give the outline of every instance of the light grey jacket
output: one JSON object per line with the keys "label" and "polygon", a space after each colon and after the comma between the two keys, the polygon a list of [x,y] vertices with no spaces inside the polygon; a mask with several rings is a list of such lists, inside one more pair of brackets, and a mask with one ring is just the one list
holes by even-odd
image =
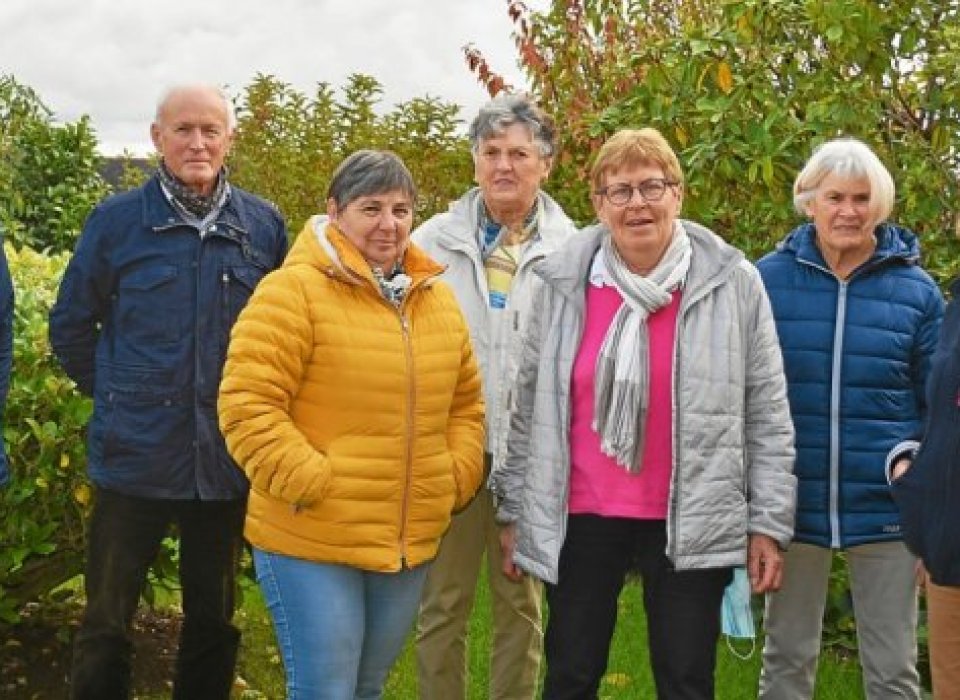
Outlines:
{"label": "light grey jacket", "polygon": [[558,249],[577,229],[555,201],[542,191],[538,195],[538,202],[542,213],[536,236],[524,250],[508,298],[498,344],[495,348],[486,272],[481,254],[479,219],[480,189],[474,188],[452,205],[449,211],[430,218],[413,233],[412,240],[446,268],[442,278],[453,290],[468,323],[474,351],[479,363],[483,380],[487,423],[487,450],[491,453],[493,467],[501,466],[506,454],[506,440],[509,427],[509,410],[513,400],[512,393],[520,357],[524,321],[529,308],[533,266],[548,254]]}
{"label": "light grey jacket", "polygon": [[[769,303],[757,270],[734,248],[700,225],[681,221],[691,239],[692,257],[678,316],[673,372],[673,468],[668,508],[666,553],[678,570],[744,565],[748,533],[768,534],[784,548],[792,537],[796,482],[792,472],[794,456],[793,435],[779,345]],[[571,372],[583,331],[585,292],[590,266],[606,228],[596,225],[585,230],[535,268],[538,282],[518,375],[517,406],[512,418],[506,462],[491,475],[490,486],[498,501],[497,521],[517,524],[515,563],[523,570],[550,583],[557,581],[559,556],[566,532],[570,466],[569,443]]]}

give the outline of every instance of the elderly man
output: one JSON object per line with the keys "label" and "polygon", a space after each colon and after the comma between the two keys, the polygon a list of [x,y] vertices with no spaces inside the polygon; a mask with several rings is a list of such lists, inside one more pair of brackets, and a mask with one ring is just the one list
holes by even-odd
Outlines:
{"label": "elderly man", "polygon": [[107,199],[91,213],[66,271],[50,319],[50,342],[65,371],[95,403],[88,436],[88,470],[97,490],[89,529],[85,584],[87,607],[76,638],[71,697],[102,700],[130,697],[131,624],[148,570],[172,524],[179,536],[184,618],[172,697],[193,700],[229,697],[240,633],[232,625],[235,579],[248,486],[245,476],[229,456],[217,426],[216,397],[231,326],[259,280],[282,262],[287,246],[285,224],[274,206],[229,184],[224,166],[236,121],[228,97],[216,87],[185,84],[166,91],[159,103],[150,135],[161,159],[157,173],[142,187]]}
{"label": "elderly man", "polygon": [[[429,219],[413,235],[413,240],[448,268],[442,278],[451,285],[466,316],[483,375],[487,415],[487,466],[497,466],[505,456],[505,440],[508,429],[511,389],[515,379],[520,344],[530,300],[531,269],[535,263],[557,248],[576,228],[557,203],[540,189],[556,154],[554,123],[525,96],[503,94],[483,106],[469,129],[478,187],[468,192],[446,212]],[[473,601],[481,561],[486,550],[494,619],[490,698],[528,700],[535,695],[542,644],[539,582],[529,576],[519,583],[508,580],[501,569],[499,537],[490,490],[484,489],[467,509],[455,517],[429,573],[422,600],[417,633],[417,652],[421,700],[457,700],[465,697],[465,664],[466,628]]]}

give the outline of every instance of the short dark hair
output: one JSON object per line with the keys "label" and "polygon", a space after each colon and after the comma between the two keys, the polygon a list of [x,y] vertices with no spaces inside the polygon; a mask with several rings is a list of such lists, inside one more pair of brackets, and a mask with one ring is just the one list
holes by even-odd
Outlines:
{"label": "short dark hair", "polygon": [[333,174],[328,189],[327,198],[332,199],[338,209],[342,209],[358,198],[364,196],[399,190],[410,196],[411,201],[416,200],[416,187],[412,176],[403,161],[393,151],[364,149],[352,153],[339,164]]}

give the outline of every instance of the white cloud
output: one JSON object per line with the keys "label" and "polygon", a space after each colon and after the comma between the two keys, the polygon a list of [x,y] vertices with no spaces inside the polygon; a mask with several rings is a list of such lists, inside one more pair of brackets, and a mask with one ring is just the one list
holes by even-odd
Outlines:
{"label": "white cloud", "polygon": [[[36,90],[59,119],[73,121],[83,114],[90,114],[105,152],[114,152],[125,146],[145,153],[150,148],[147,133],[156,98],[166,85],[197,79],[227,85],[235,95],[258,73],[271,74],[309,93],[319,81],[340,87],[351,73],[366,73],[378,79],[385,88],[384,103],[388,105],[427,94],[462,105],[467,119],[487,97],[466,67],[461,47],[474,42],[494,65],[517,85],[520,81],[506,0],[214,0],[206,2],[191,0],[4,0],[0,5],[0,25],[5,31],[0,46],[0,73],[7,73]],[[541,9],[549,3],[535,0],[527,5]]]}

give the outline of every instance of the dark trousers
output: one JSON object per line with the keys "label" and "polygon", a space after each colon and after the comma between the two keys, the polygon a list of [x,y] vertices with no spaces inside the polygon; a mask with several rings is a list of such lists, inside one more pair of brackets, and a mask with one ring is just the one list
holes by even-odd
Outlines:
{"label": "dark trousers", "polygon": [[131,626],[148,571],[171,524],[177,524],[180,544],[179,571],[183,602],[183,620],[173,688],[174,700],[227,700],[232,686],[240,633],[231,623],[234,608],[236,567],[241,546],[246,500],[217,501],[144,499],[98,488],[89,530],[85,580],[87,604],[75,642],[70,698],[77,700],[121,700],[131,696]]}
{"label": "dark trousers", "polygon": [[664,521],[601,517],[593,515],[571,515],[560,558],[558,584],[546,586],[549,615],[545,638],[546,670],[543,700],[596,700],[617,618],[617,602],[628,571],[637,570],[642,578],[644,606],[647,618],[650,661],[660,700],[712,700],[714,696],[714,674],[723,590],[732,578],[732,568],[676,571],[665,555],[666,533]]}

